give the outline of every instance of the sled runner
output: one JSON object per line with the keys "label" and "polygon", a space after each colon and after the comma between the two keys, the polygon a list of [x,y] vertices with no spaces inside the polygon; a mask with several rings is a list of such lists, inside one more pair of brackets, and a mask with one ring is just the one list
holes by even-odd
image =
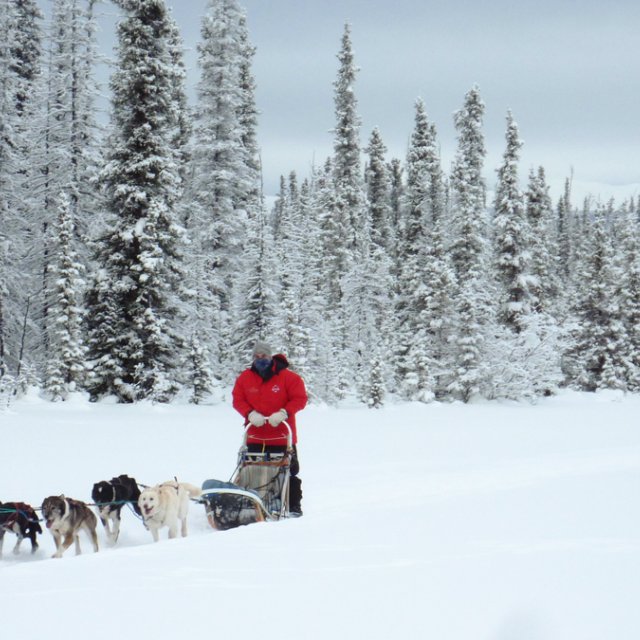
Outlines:
{"label": "sled runner", "polygon": [[[291,457],[293,452],[292,441],[292,430],[285,421],[288,433],[286,444],[267,444],[267,439],[262,444],[248,443],[250,426],[245,431],[242,445],[238,454],[238,463],[229,483],[212,479],[204,480],[200,501],[204,504],[209,524],[215,529],[224,530],[256,522],[275,520],[289,517],[289,489]],[[256,431],[251,433],[255,440]]]}

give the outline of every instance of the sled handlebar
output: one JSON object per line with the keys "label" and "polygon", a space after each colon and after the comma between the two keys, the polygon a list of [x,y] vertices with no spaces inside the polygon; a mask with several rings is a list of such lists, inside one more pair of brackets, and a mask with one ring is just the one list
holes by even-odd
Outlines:
{"label": "sled handlebar", "polygon": [[[287,430],[287,449],[291,449],[293,446],[293,432],[291,427],[287,421],[283,420],[280,424],[284,424]],[[256,426],[249,423],[245,428],[243,440],[243,444],[247,445],[248,432],[250,428]],[[267,425],[263,425],[263,427],[257,427],[262,428]]]}

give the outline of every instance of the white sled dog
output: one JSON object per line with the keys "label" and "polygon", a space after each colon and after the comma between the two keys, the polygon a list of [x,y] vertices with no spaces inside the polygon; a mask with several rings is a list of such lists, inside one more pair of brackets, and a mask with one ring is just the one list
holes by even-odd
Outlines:
{"label": "white sled dog", "polygon": [[174,481],[168,481],[143,490],[138,500],[144,522],[147,528],[151,531],[154,541],[159,541],[159,529],[165,526],[169,528],[168,537],[173,538],[177,537],[178,531],[178,521],[181,521],[181,537],[187,536],[187,516],[190,498],[198,498],[201,494],[201,490],[192,484]]}
{"label": "white sled dog", "polygon": [[41,511],[47,527],[53,535],[56,547],[56,552],[52,557],[61,558],[64,552],[75,542],[76,555],[80,555],[79,532],[83,529],[92,542],[94,552],[98,552],[98,544],[96,531],[97,519],[95,515],[84,502],[60,495],[47,497],[42,504]]}

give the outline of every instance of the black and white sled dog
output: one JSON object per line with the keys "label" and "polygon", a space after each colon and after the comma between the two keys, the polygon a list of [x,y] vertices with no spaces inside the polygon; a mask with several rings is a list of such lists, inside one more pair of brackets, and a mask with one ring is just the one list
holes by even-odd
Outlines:
{"label": "black and white sled dog", "polygon": [[0,502],[0,559],[2,555],[5,532],[11,532],[17,535],[17,541],[12,553],[18,554],[23,539],[29,538],[31,543],[31,552],[34,554],[38,547],[37,538],[37,534],[42,532],[35,510],[28,504],[20,502],[8,502],[4,503]]}
{"label": "black and white sled dog", "polygon": [[97,519],[92,510],[83,502],[60,495],[47,497],[42,504],[42,514],[48,528],[53,536],[56,546],[56,552],[52,557],[61,558],[64,552],[75,542],[76,555],[80,555],[79,533],[82,529],[87,534],[91,541],[95,552],[99,551],[96,531]]}
{"label": "black and white sled dog", "polygon": [[123,474],[108,481],[101,481],[93,485],[91,496],[96,506],[98,514],[106,532],[107,538],[112,544],[116,543],[119,535],[121,520],[121,511],[124,505],[128,503],[132,505],[137,514],[142,515],[138,503],[138,499],[140,495],[140,490],[135,479]]}
{"label": "black and white sled dog", "polygon": [[181,537],[187,537],[187,516],[190,498],[198,498],[201,494],[201,490],[192,484],[174,481],[168,481],[158,485],[144,489],[139,498],[139,505],[142,511],[142,515],[145,525],[151,532],[155,543],[159,538],[159,529],[165,526],[169,528],[168,537],[173,538],[177,537],[179,520],[181,525]]}

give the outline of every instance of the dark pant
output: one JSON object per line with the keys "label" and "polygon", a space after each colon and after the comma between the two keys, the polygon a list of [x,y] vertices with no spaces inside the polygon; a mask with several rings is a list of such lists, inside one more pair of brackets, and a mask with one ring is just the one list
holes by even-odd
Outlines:
{"label": "dark pant", "polygon": [[[301,512],[302,489],[302,483],[298,475],[300,468],[296,446],[294,444],[290,464],[289,510],[292,512]],[[248,453],[258,453],[262,452],[279,453],[283,453],[287,450],[285,446],[253,444],[248,444],[247,449]]]}

